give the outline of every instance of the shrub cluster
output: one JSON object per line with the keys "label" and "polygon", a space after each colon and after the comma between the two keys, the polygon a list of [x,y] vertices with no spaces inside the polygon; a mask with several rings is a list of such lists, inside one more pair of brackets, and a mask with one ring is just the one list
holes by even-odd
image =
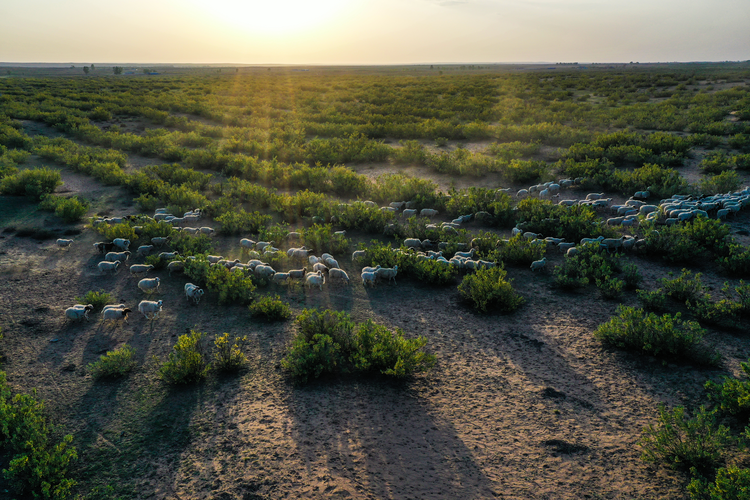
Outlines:
{"label": "shrub cluster", "polygon": [[369,320],[356,325],[349,315],[344,312],[310,310],[306,309],[296,318],[299,331],[287,355],[282,361],[282,366],[294,377],[303,382],[326,374],[359,372],[360,373],[377,373],[397,377],[403,377],[429,369],[435,364],[435,356],[425,353],[423,349],[427,342],[426,338],[407,339],[399,328],[393,333],[384,326]]}
{"label": "shrub cluster", "polygon": [[121,347],[108,352],[97,361],[88,365],[88,369],[95,378],[116,378],[121,377],[127,374],[136,366],[135,355],[135,350],[130,346],[126,344]]}
{"label": "shrub cluster", "polygon": [[89,291],[84,295],[80,297],[75,298],[78,304],[83,304],[85,305],[90,304],[94,306],[94,311],[99,311],[112,302],[112,298],[111,294],[104,291],[103,289],[99,291]]}
{"label": "shrub cluster", "polygon": [[43,403],[32,396],[24,394],[13,395],[7,381],[5,372],[0,372],[0,445],[11,458],[3,473],[17,494],[55,500],[63,500],[69,497],[77,482],[69,477],[69,467],[77,458],[77,452],[71,445],[74,436],[67,435],[57,440],[46,416]]}
{"label": "shrub cluster", "polygon": [[90,205],[88,201],[82,200],[76,196],[68,198],[48,194],[43,196],[39,206],[40,209],[54,212],[55,214],[66,222],[70,223],[80,221],[88,210]]}
{"label": "shrub cluster", "polygon": [[58,186],[62,185],[61,176],[59,172],[49,168],[45,167],[40,169],[32,169],[24,170],[14,174],[3,177],[0,181],[0,194],[18,196],[26,196],[35,200],[41,200],[44,196],[53,192]]}
{"label": "shrub cluster", "polygon": [[281,301],[279,295],[274,296],[262,296],[257,298],[250,304],[249,309],[252,316],[260,318],[266,321],[282,321],[287,319],[292,315],[288,304]]}
{"label": "shrub cluster", "polygon": [[241,273],[232,272],[224,266],[211,266],[203,255],[195,259],[185,261],[184,273],[196,284],[218,294],[219,303],[246,304],[253,300],[256,287],[251,277]]}
{"label": "shrub cluster", "polygon": [[511,286],[511,280],[506,280],[507,272],[499,266],[494,268],[477,270],[474,274],[466,275],[458,287],[459,294],[465,300],[476,310],[483,313],[489,310],[495,310],[505,313],[513,312],[521,306],[525,301]]}
{"label": "shrub cluster", "polygon": [[655,356],[670,357],[686,357],[711,364],[718,361],[715,355],[709,355],[706,350],[698,348],[706,332],[695,322],[682,320],[680,313],[674,315],[666,314],[659,316],[653,313],[646,314],[643,310],[630,307],[618,306],[618,315],[612,318],[607,322],[600,325],[593,335],[605,344],[622,349],[631,350]]}

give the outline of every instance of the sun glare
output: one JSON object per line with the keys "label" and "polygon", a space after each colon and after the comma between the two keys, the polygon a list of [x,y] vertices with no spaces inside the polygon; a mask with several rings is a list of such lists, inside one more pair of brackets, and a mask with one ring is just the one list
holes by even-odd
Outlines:
{"label": "sun glare", "polygon": [[213,0],[203,3],[204,8],[212,15],[225,24],[245,31],[249,34],[270,35],[284,35],[319,28],[327,22],[338,16],[346,4],[346,0],[263,0],[259,1],[235,0]]}

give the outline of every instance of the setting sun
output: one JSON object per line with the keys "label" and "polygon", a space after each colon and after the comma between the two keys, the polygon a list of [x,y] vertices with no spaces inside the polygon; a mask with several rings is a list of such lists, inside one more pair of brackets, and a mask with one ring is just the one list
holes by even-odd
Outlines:
{"label": "setting sun", "polygon": [[209,15],[213,16],[226,25],[238,29],[245,30],[253,34],[272,35],[286,35],[297,32],[320,28],[324,24],[339,16],[347,2],[343,0],[319,0],[315,2],[304,0],[246,1],[240,0],[215,0],[208,2],[201,2],[200,5]]}

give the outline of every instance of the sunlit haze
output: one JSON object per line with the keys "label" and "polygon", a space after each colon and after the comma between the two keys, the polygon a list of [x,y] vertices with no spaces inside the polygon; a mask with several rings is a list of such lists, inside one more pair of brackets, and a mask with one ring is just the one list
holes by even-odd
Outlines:
{"label": "sunlit haze", "polygon": [[286,64],[381,64],[499,62],[652,62],[750,60],[750,10],[747,0],[648,0],[318,0],[130,0],[123,2],[88,0],[3,0],[0,4],[0,62]]}

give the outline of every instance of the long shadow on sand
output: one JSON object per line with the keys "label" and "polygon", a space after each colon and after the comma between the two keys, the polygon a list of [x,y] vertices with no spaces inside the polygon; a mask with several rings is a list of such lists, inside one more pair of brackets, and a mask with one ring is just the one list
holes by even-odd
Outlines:
{"label": "long shadow on sand", "polygon": [[341,494],[368,495],[377,498],[478,498],[493,497],[493,485],[475,462],[470,451],[458,437],[452,425],[436,420],[431,413],[429,405],[414,394],[405,385],[378,377],[367,380],[361,378],[318,383],[292,390],[288,399],[289,413],[293,422],[292,433],[307,469],[307,476],[319,480],[309,493],[314,496]]}

